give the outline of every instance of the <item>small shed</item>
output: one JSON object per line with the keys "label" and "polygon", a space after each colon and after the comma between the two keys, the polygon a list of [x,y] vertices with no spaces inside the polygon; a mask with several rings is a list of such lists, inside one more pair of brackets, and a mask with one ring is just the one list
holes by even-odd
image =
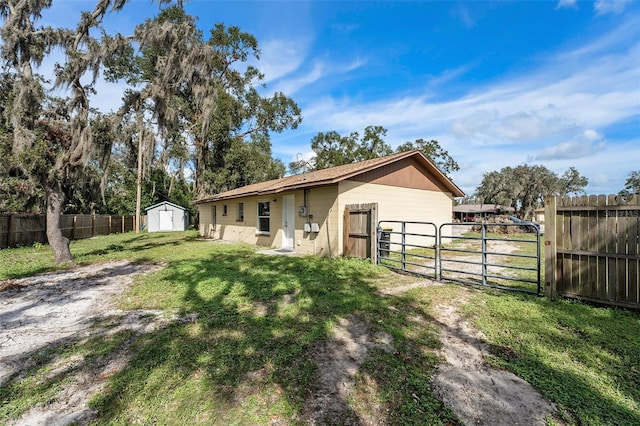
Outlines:
{"label": "small shed", "polygon": [[148,232],[158,232],[181,231],[187,230],[189,225],[189,213],[185,208],[169,202],[168,201],[164,201],[149,207],[145,209],[147,216],[147,228]]}

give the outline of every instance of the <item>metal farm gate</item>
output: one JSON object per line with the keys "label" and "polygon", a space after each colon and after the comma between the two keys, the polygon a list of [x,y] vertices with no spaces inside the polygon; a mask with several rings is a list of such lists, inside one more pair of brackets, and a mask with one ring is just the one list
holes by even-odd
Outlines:
{"label": "metal farm gate", "polygon": [[438,232],[436,224],[428,222],[381,221],[378,224],[378,264],[385,266],[392,269],[415,273],[437,279],[437,266],[436,245]]}
{"label": "metal farm gate", "polygon": [[539,229],[529,229],[529,234],[522,234],[523,228],[516,224],[470,223],[447,223],[438,227],[432,222],[380,221],[378,225],[378,256],[377,263],[392,269],[423,276],[442,281],[453,281],[476,285],[541,295],[542,291],[541,280],[541,256],[540,243],[541,235]]}

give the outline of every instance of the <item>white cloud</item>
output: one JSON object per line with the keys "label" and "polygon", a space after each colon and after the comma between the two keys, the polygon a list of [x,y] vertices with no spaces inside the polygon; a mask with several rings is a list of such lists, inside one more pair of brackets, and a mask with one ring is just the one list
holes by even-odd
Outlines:
{"label": "white cloud", "polygon": [[597,15],[614,14],[619,14],[623,12],[629,2],[625,0],[599,0],[594,3],[594,9]]}
{"label": "white cloud", "polygon": [[577,7],[577,0],[559,0],[556,6],[556,9],[567,8],[571,8],[576,9]]}
{"label": "white cloud", "polygon": [[342,67],[338,67],[339,72],[349,72],[357,69],[365,65],[368,62],[364,59],[360,58],[355,58],[353,61]]}
{"label": "white cloud", "polygon": [[429,86],[434,87],[442,86],[449,82],[459,78],[468,72],[472,67],[469,65],[465,65],[454,69],[448,69],[443,72],[439,75],[430,77],[428,82]]}
{"label": "white cloud", "polygon": [[265,76],[265,83],[279,79],[290,74],[298,69],[305,60],[307,53],[308,44],[303,41],[270,40],[261,44],[261,50],[260,61],[255,65]]}
{"label": "white cloud", "polygon": [[601,134],[597,131],[593,129],[586,129],[583,133],[583,137],[587,140],[592,141],[599,140],[603,138],[603,135]]}
{"label": "white cloud", "polygon": [[454,10],[453,10],[452,14],[456,17],[462,22],[465,27],[470,28],[474,28],[477,22],[477,19],[471,12],[468,7],[462,4],[458,4]]}
{"label": "white cloud", "polygon": [[570,120],[558,115],[558,111],[551,107],[547,107],[536,111],[521,111],[505,114],[496,110],[489,114],[482,115],[475,112],[454,122],[451,127],[451,133],[459,139],[463,140],[471,138],[483,143],[495,144],[508,143],[516,141],[528,141],[542,138],[552,135],[565,133],[575,128],[576,124]]}
{"label": "white cloud", "polygon": [[324,64],[317,62],[310,71],[302,75],[287,79],[275,85],[274,91],[278,92],[282,92],[288,96],[291,96],[302,88],[314,82],[323,77],[324,73]]}
{"label": "white cloud", "polygon": [[273,92],[282,92],[288,96],[292,95],[320,80],[329,77],[348,73],[363,66],[367,61],[357,58],[351,62],[344,65],[340,65],[319,61],[315,61],[311,69],[304,71],[300,70],[285,78],[283,78],[274,85]]}
{"label": "white cloud", "polygon": [[532,161],[577,159],[578,158],[590,156],[602,150],[606,146],[603,142],[595,144],[593,142],[580,139],[576,139],[568,142],[564,142],[543,151],[532,159]]}
{"label": "white cloud", "polygon": [[449,132],[468,144],[505,143],[557,137],[566,140],[572,134],[580,134],[586,130],[602,128],[620,121],[628,120],[640,113],[640,89],[637,71],[640,67],[640,43],[636,43],[627,50],[593,58],[591,49],[584,49],[580,55],[570,51],[571,62],[562,61],[563,53],[549,59],[547,65],[531,72],[484,87],[479,87],[461,98],[437,102],[423,93],[394,99],[386,99],[372,103],[362,103],[348,99],[316,99],[313,104],[305,108],[305,120],[316,128],[346,131],[363,128],[371,124],[380,124],[391,130],[395,128],[410,129],[421,135]]}

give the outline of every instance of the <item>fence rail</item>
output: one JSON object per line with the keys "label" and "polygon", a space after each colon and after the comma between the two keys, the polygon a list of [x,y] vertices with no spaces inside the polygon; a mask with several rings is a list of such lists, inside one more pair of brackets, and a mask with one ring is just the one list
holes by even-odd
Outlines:
{"label": "fence rail", "polygon": [[[388,268],[425,276],[440,281],[455,281],[475,285],[534,294],[541,294],[541,284],[540,263],[541,255],[539,230],[535,228],[535,238],[518,237],[517,233],[510,235],[489,235],[488,229],[496,225],[484,223],[448,223],[438,226],[434,223],[428,222],[380,221],[378,225],[378,254],[377,263]],[[514,224],[501,224],[501,227],[519,229],[522,225]],[[453,227],[464,228],[465,232],[456,233]]]}
{"label": "fence rail", "polygon": [[547,199],[545,215],[546,227],[545,291],[548,297],[553,298],[557,295],[600,303],[636,309],[640,309],[640,196],[636,195],[627,199],[614,195],[613,196],[551,197]]}
{"label": "fence rail", "polygon": [[[540,268],[541,264],[540,230],[536,227],[533,231],[535,239],[520,237],[518,231],[510,233],[507,231],[505,235],[496,234],[492,236],[489,231],[496,224],[486,223],[468,223],[442,224],[440,228],[439,260],[441,281],[456,281],[469,284],[538,295],[542,293]],[[443,228],[455,227],[467,227],[470,232],[443,238]],[[500,228],[518,230],[523,226],[513,223],[499,224]],[[451,240],[451,244],[443,244],[447,240]],[[479,228],[479,235],[474,231]]]}
{"label": "fence rail", "polygon": [[[60,215],[60,227],[63,234],[67,239],[74,240],[88,238],[99,235],[106,235],[114,233],[122,233],[134,230],[134,216],[80,214],[82,215]],[[46,216],[39,214],[9,214],[1,213],[0,218],[0,249],[32,245],[36,243],[46,243]]]}

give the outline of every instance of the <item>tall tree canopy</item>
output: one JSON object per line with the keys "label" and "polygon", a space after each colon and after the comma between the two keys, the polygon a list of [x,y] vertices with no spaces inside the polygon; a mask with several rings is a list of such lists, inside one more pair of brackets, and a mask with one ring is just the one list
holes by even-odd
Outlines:
{"label": "tall tree canopy", "polygon": [[[67,239],[63,237],[59,225],[59,217],[63,210],[65,199],[65,183],[71,181],[82,181],[85,169],[95,154],[96,149],[90,124],[89,94],[93,92],[100,69],[105,60],[121,48],[122,44],[92,37],[94,30],[100,30],[102,19],[111,10],[119,10],[124,4],[123,0],[100,0],[92,12],[82,13],[75,29],[55,28],[37,26],[44,10],[52,6],[51,0],[22,1],[18,0],[1,0],[0,5],[0,15],[4,21],[0,33],[3,42],[0,52],[4,65],[14,76],[12,87],[4,111],[10,125],[13,136],[8,158],[14,169],[12,173],[21,174],[42,188],[46,202],[47,238],[55,254],[56,262],[72,261]],[[68,96],[64,99],[50,99],[45,94],[44,80],[34,72],[34,67],[38,67],[53,48],[61,48],[66,62],[56,64],[54,86],[67,90]]]}
{"label": "tall tree canopy", "polygon": [[[52,4],[51,0],[0,0],[0,15],[2,19],[0,54],[3,62],[0,101],[0,154],[9,160],[0,166],[0,194],[12,193],[0,207],[24,210],[45,204],[47,213],[47,235],[58,263],[73,260],[68,245],[59,228],[59,215],[66,209],[127,209],[131,204],[130,184],[137,182],[136,210],[140,211],[144,190],[146,199],[172,196],[193,199],[194,191],[187,178],[196,180],[195,196],[281,175],[285,169],[282,163],[272,159],[269,133],[297,127],[301,120],[300,110],[293,100],[281,93],[263,97],[258,91],[265,76],[247,62],[259,59],[258,45],[254,37],[236,28],[217,24],[206,37],[195,27],[195,18],[186,14],[180,1],[161,10],[156,18],[139,23],[132,35],[108,34],[101,24],[105,16],[126,6],[128,0],[98,0],[92,12],[81,12],[75,29],[45,27],[37,25],[43,14]],[[95,83],[101,74],[111,81],[126,81],[129,85],[122,108],[116,116],[102,116],[91,109],[90,96],[97,93]],[[62,89],[65,97],[59,99],[48,96],[49,84],[35,72],[52,49],[61,49],[64,60],[56,65],[53,86]],[[157,0],[161,4],[173,3],[167,0]],[[117,184],[128,185],[124,191]]]}
{"label": "tall tree canopy", "polygon": [[565,195],[583,193],[588,182],[587,178],[581,176],[575,168],[570,168],[562,176],[558,176],[543,166],[539,165],[530,166],[525,164],[514,168],[506,167],[498,171],[484,173],[482,183],[477,187],[475,197],[489,204],[498,204],[509,207],[513,207],[519,217],[529,217],[535,208],[543,206],[545,197],[553,195]]}
{"label": "tall tree canopy", "polygon": [[[159,153],[159,166],[172,170],[184,182],[185,170],[192,163],[196,198],[246,184],[281,176],[284,172],[281,163],[272,159],[269,133],[297,127],[301,120],[300,110],[293,100],[280,93],[267,97],[261,96],[257,89],[265,77],[247,61],[259,59],[258,42],[252,35],[241,31],[238,27],[217,24],[209,32],[208,38],[195,26],[195,19],[178,6],[172,6],[136,27],[135,35],[139,48],[137,52],[131,51],[114,61],[108,77],[113,80],[123,79],[135,85],[127,94],[121,113],[123,119],[131,121],[137,135],[137,186],[141,192],[142,176],[148,174],[144,153]],[[158,138],[145,138],[149,124],[145,122],[145,117],[152,117],[158,132]],[[247,154],[253,160],[242,163],[235,159]]]}
{"label": "tall tree canopy", "polygon": [[[362,137],[357,131],[343,137],[335,131],[324,133],[319,133],[311,140],[311,147],[315,154],[314,158],[309,162],[302,160],[298,160],[289,164],[289,168],[292,173],[298,173],[304,171],[309,165],[315,169],[322,169],[376,158],[392,154],[393,150],[384,140],[388,130],[381,126],[367,126],[364,130]],[[420,151],[436,165],[444,174],[449,175],[453,171],[460,170],[457,162],[440,145],[436,140],[427,141],[423,139],[418,139],[414,142],[407,142],[397,147],[396,152],[404,152],[416,149]]]}
{"label": "tall tree canopy", "polygon": [[624,196],[628,196],[634,194],[640,194],[640,170],[635,171],[631,171],[628,176],[625,182],[625,187],[620,191],[620,195]]}

